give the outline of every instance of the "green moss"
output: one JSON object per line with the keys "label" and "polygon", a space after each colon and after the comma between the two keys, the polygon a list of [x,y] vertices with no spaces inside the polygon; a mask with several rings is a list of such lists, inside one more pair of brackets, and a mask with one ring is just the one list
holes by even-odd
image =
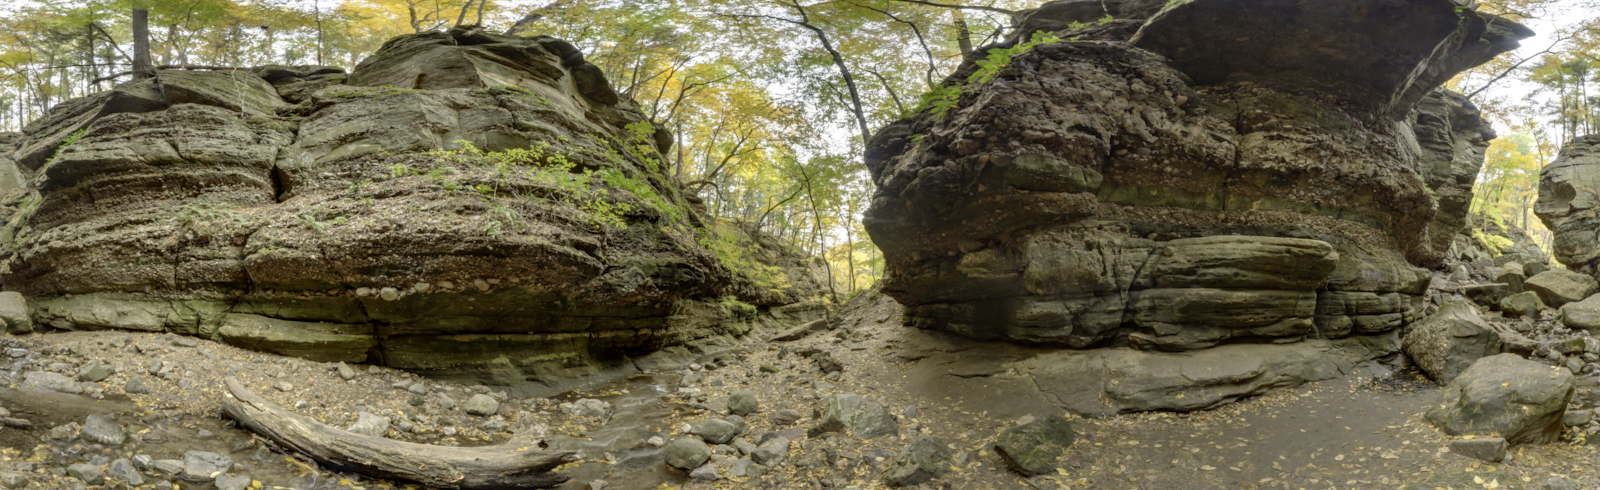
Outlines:
{"label": "green moss", "polygon": [[337,98],[380,98],[400,94],[417,92],[417,90],[400,88],[389,86],[365,87],[343,85],[339,85],[322,90],[319,95]]}

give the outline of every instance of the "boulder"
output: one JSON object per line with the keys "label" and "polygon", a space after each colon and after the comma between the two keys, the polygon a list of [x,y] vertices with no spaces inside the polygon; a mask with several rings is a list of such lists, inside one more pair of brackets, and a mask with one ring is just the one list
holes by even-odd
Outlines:
{"label": "boulder", "polygon": [[79,463],[68,465],[67,474],[72,477],[81,480],[83,483],[91,485],[100,485],[105,483],[105,476],[103,471],[97,466],[90,464]]}
{"label": "boulder", "polygon": [[738,430],[735,424],[721,419],[709,419],[700,425],[697,432],[700,437],[710,444],[724,444],[729,442],[737,435]]}
{"label": "boulder", "polygon": [[481,416],[488,416],[496,414],[499,409],[499,402],[490,396],[485,394],[477,394],[468,399],[464,406],[463,410],[470,415]]}
{"label": "boulder", "polygon": [[127,441],[127,435],[122,427],[106,415],[95,414],[88,416],[79,436],[85,441],[113,447],[119,446]]}
{"label": "boulder", "polygon": [[673,467],[688,471],[698,468],[708,460],[712,452],[712,448],[696,438],[677,438],[667,445],[664,451],[664,457],[667,464]]}
{"label": "boulder", "polygon": [[[1553,259],[1571,269],[1593,277],[1597,272],[1593,264],[1600,258],[1600,237],[1596,236],[1600,228],[1600,216],[1592,211],[1600,205],[1600,152],[1600,134],[1572,138],[1566,142],[1555,160],[1541,169],[1538,198],[1533,211],[1554,236],[1551,244]],[[1552,269],[1529,278],[1538,277],[1558,270]]]}
{"label": "boulder", "polygon": [[1554,442],[1558,440],[1564,427],[1563,418],[1564,411],[1574,392],[1574,378],[1565,368],[1549,366],[1510,354],[1500,354],[1480,359],[1443,389],[1424,415],[1432,424],[1451,435],[1500,436],[1510,444]]}
{"label": "boulder", "polygon": [[3,320],[8,333],[17,334],[33,332],[33,324],[26,299],[20,293],[13,291],[0,292],[0,320]]}
{"label": "boulder", "polygon": [[210,482],[227,471],[232,467],[232,459],[228,456],[210,452],[190,450],[184,453],[182,458],[183,466],[181,477],[186,480],[196,482]]}
{"label": "boulder", "polygon": [[1449,383],[1481,358],[1501,353],[1501,337],[1498,331],[1485,322],[1470,303],[1458,300],[1446,302],[1433,314],[1410,326],[1402,339],[1402,350],[1430,378],[1441,385]]}
{"label": "boulder", "polygon": [[69,378],[61,374],[44,371],[31,371],[24,373],[22,387],[31,389],[72,394],[77,394],[81,392],[79,386]]}
{"label": "boulder", "polygon": [[759,402],[755,394],[748,390],[739,390],[731,394],[727,403],[727,409],[732,415],[745,416],[759,411]]}
{"label": "boulder", "polygon": [[785,437],[779,436],[771,439],[762,444],[750,453],[751,459],[767,468],[775,467],[783,462],[788,456],[790,449],[791,441]]}
{"label": "boulder", "polygon": [[813,438],[827,432],[847,432],[852,436],[865,439],[899,433],[895,418],[884,405],[873,399],[851,394],[838,394],[830,397],[825,401],[822,416],[818,424],[807,431]]}
{"label": "boulder", "polygon": [[1508,446],[1507,441],[1500,437],[1485,437],[1487,438],[1465,439],[1451,441],[1448,446],[1451,453],[1492,463],[1500,462],[1506,457]]}
{"label": "boulder", "polygon": [[951,454],[942,441],[931,436],[923,435],[913,440],[906,448],[899,452],[891,462],[885,474],[885,483],[892,487],[902,487],[921,484],[943,475],[950,465]]}
{"label": "boulder", "polygon": [[1540,311],[1544,309],[1545,305],[1538,295],[1533,291],[1526,291],[1503,298],[1499,303],[1498,308],[1504,312],[1507,318],[1520,318],[1537,319]]}
{"label": "boulder", "polygon": [[1511,294],[1523,292],[1523,284],[1527,278],[1522,265],[1512,262],[1505,265],[1493,272],[1491,279],[1498,283],[1509,284]]}
{"label": "boulder", "polygon": [[1560,309],[1560,321],[1569,328],[1581,330],[1587,330],[1593,333],[1600,331],[1600,295],[1593,295],[1583,300],[1563,305]]}
{"label": "boulder", "polygon": [[1489,284],[1479,284],[1463,286],[1460,290],[1463,295],[1477,304],[1492,308],[1498,308],[1502,300],[1513,293],[1511,285],[1502,283],[1493,283]]}
{"label": "boulder", "polygon": [[1025,476],[1035,476],[1053,472],[1058,465],[1057,459],[1062,456],[1076,439],[1076,435],[1066,420],[1059,416],[1053,414],[1041,419],[1037,419],[1003,430],[997,437],[994,450],[1007,464],[1013,470]]}
{"label": "boulder", "polygon": [[1556,308],[1571,302],[1580,301],[1600,291],[1600,284],[1594,277],[1584,274],[1565,269],[1551,269],[1527,279],[1524,284],[1527,290],[1536,293],[1545,305]]}

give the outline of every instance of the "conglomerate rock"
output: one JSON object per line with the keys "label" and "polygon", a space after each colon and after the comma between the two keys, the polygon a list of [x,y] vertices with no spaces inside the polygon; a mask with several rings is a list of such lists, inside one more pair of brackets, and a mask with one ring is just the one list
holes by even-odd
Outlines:
{"label": "conglomerate rock", "polygon": [[[324,361],[363,362],[488,383],[554,382],[611,368],[636,369],[674,361],[757,328],[773,330],[819,317],[817,265],[771,241],[697,213],[660,167],[670,140],[568,43],[545,36],[525,38],[458,29],[396,37],[348,74],[337,68],[272,66],[224,71],[161,71],[157,77],[61,104],[0,147],[0,187],[5,192],[3,287],[26,296],[36,327],[168,331],[219,339],[239,346]],[[15,170],[22,185],[7,185],[4,173]]]}
{"label": "conglomerate rock", "polygon": [[[887,258],[885,292],[904,304],[907,324],[971,337],[1075,348],[1197,351],[1228,343],[1280,344],[1384,335],[1420,318],[1433,267],[1440,266],[1464,221],[1474,181],[1493,131],[1466,98],[1439,88],[1444,79],[1513,48],[1532,32],[1502,18],[1458,8],[1451,0],[1341,2],[1188,0],[1141,7],[1127,2],[1054,1],[1026,14],[1002,47],[1033,38],[1027,30],[1052,31],[1062,40],[1017,53],[986,82],[968,79],[978,65],[966,63],[944,82],[961,88],[948,109],[928,109],[883,128],[868,142],[866,163],[878,190],[865,217],[866,228]],[[1326,345],[1352,350],[1340,363],[1390,355],[1398,344],[1386,338]],[[1325,375],[1322,369],[1274,377],[1276,386]],[[1119,411],[1164,408],[1166,403],[1109,403]],[[1130,39],[1119,37],[1118,21],[1140,25]],[[1301,355],[1264,348],[1254,354],[1275,358]],[[1213,406],[1231,396],[1223,394],[1189,406]]]}

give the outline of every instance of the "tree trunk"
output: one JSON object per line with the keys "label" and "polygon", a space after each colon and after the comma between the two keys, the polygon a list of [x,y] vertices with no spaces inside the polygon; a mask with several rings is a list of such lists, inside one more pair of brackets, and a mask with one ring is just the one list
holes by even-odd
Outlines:
{"label": "tree trunk", "polygon": [[965,18],[964,13],[960,10],[954,10],[953,12],[957,41],[961,52],[963,56],[973,53],[974,48],[971,37],[971,33]]}
{"label": "tree trunk", "polygon": [[229,396],[220,400],[225,413],[253,431],[339,471],[349,471],[376,477],[418,482],[429,488],[460,490],[516,488],[547,488],[565,482],[569,477],[549,472],[553,468],[578,459],[574,452],[541,449],[541,442],[533,438],[540,431],[524,419],[519,419],[516,433],[505,444],[479,447],[452,447],[415,444],[343,431],[279,407],[248,390],[236,379],[230,376],[225,381]]}
{"label": "tree trunk", "polygon": [[155,77],[156,71],[151,61],[150,54],[147,9],[137,8],[132,10],[132,32],[134,49],[133,70],[134,81],[141,80]]}

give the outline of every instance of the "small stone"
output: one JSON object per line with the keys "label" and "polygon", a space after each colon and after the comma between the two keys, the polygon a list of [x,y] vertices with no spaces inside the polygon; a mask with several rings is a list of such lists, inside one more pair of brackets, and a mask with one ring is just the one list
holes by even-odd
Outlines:
{"label": "small stone", "polygon": [[147,384],[145,376],[131,376],[126,384],[124,391],[128,394],[147,394],[151,392]]}
{"label": "small stone", "polygon": [[178,337],[173,340],[176,345],[187,347],[198,347],[198,340],[193,338],[185,337]]}
{"label": "small stone", "polygon": [[396,288],[390,287],[385,287],[380,290],[379,295],[380,298],[386,301],[394,301],[399,299],[399,292]]}
{"label": "small stone", "polygon": [[600,400],[584,398],[575,402],[565,411],[573,415],[590,417],[605,418],[610,411],[611,407],[609,403]]}
{"label": "small stone", "polygon": [[609,482],[605,480],[594,480],[589,482],[586,490],[603,490],[609,486]]}
{"label": "small stone", "polygon": [[350,432],[375,437],[383,437],[387,431],[391,423],[391,418],[376,415],[363,411],[358,414],[358,420],[346,430]]}
{"label": "small stone", "polygon": [[273,385],[277,390],[287,392],[291,391],[294,389],[293,385],[287,382],[280,382]]}
{"label": "small stone", "polygon": [[10,490],[25,488],[30,482],[28,478],[23,474],[12,472],[8,472],[0,475],[0,485]]}
{"label": "small stone", "polygon": [[479,290],[485,292],[489,290],[490,286],[489,282],[482,278],[478,278],[473,280],[473,286]]}
{"label": "small stone", "polygon": [[1561,477],[1550,477],[1542,485],[1541,490],[1580,490],[1581,487],[1577,484]]}
{"label": "small stone", "polygon": [[428,291],[431,287],[431,284],[426,282],[418,282],[414,284],[412,289],[419,293]]}
{"label": "small stone", "polygon": [[645,442],[652,447],[660,448],[666,445],[666,441],[662,437],[658,436],[652,436]]}
{"label": "small stone", "polygon": [[75,423],[69,423],[50,429],[47,433],[46,438],[64,441],[70,441],[79,437],[79,426]]}
{"label": "small stone", "polygon": [[98,414],[88,415],[80,435],[83,440],[111,446],[119,446],[126,442],[127,435],[123,428],[108,416]]}
{"label": "small stone", "polygon": [[1004,430],[996,437],[995,450],[1011,469],[1025,476],[1034,476],[1051,473],[1056,469],[1056,459],[1063,455],[1076,439],[1076,435],[1065,419],[1057,415],[1051,415],[1041,419],[1036,419]]}
{"label": "small stone", "polygon": [[741,390],[733,392],[727,402],[728,412],[735,415],[744,416],[757,412],[759,409],[759,402],[755,394],[749,390]]}
{"label": "small stone", "polygon": [[31,371],[24,374],[23,386],[32,389],[72,394],[78,394],[82,392],[77,384],[62,374],[43,371]]}
{"label": "small stone", "polygon": [[211,481],[232,467],[232,461],[230,457],[211,452],[197,451],[189,451],[183,454],[183,462],[182,479],[199,482]]}
{"label": "small stone", "polygon": [[1593,418],[1591,410],[1577,410],[1575,411],[1567,411],[1564,415],[1564,422],[1567,427],[1581,426],[1590,423]]}
{"label": "small stone", "polygon": [[355,370],[343,362],[339,362],[336,368],[337,373],[343,380],[352,380],[357,374]]}
{"label": "small stone", "polygon": [[804,417],[799,411],[791,409],[781,409],[774,414],[771,419],[775,424],[782,425],[792,425]]}
{"label": "small stone", "polygon": [[1482,438],[1455,440],[1449,443],[1449,452],[1488,462],[1499,462],[1505,458],[1508,446],[1505,438],[1493,437],[1491,438]]}
{"label": "small stone", "polygon": [[483,394],[478,394],[468,399],[463,409],[467,413],[471,415],[484,416],[488,416],[493,415],[498,412],[499,406],[498,402],[491,396]]}
{"label": "small stone", "polygon": [[139,473],[134,464],[125,458],[120,458],[110,462],[109,476],[116,479],[126,482],[131,485],[138,486],[144,484],[143,475]]}
{"label": "small stone", "polygon": [[918,407],[915,405],[910,405],[905,408],[903,412],[903,416],[908,419],[912,419],[918,417]]}
{"label": "small stone", "polygon": [[772,365],[764,365],[759,366],[759,372],[770,373],[777,373],[781,371],[780,367]]}
{"label": "small stone", "polygon": [[411,383],[407,389],[410,393],[420,394],[426,394],[428,391],[426,387],[423,383],[419,382]]}
{"label": "small stone", "polygon": [[216,490],[246,490],[252,484],[252,479],[246,476],[226,475],[219,475],[215,481]]}
{"label": "small stone", "polygon": [[703,481],[715,481],[720,479],[715,463],[707,463],[696,468],[689,473],[692,479]]}
{"label": "small stone", "polygon": [[689,470],[697,468],[704,464],[710,457],[712,448],[697,438],[685,437],[676,439],[669,444],[664,451],[664,458],[667,464],[680,469]]}
{"label": "small stone", "polygon": [[181,474],[184,470],[184,462],[180,460],[156,460],[151,463],[151,468],[158,471],[172,475]]}
{"label": "small stone", "polygon": [[99,485],[105,483],[105,477],[100,468],[94,465],[80,463],[67,466],[67,474],[82,481],[87,484],[94,485]]}
{"label": "small stone", "polygon": [[440,408],[448,410],[453,409],[458,405],[455,399],[445,394],[440,393],[435,397],[436,401]]}

